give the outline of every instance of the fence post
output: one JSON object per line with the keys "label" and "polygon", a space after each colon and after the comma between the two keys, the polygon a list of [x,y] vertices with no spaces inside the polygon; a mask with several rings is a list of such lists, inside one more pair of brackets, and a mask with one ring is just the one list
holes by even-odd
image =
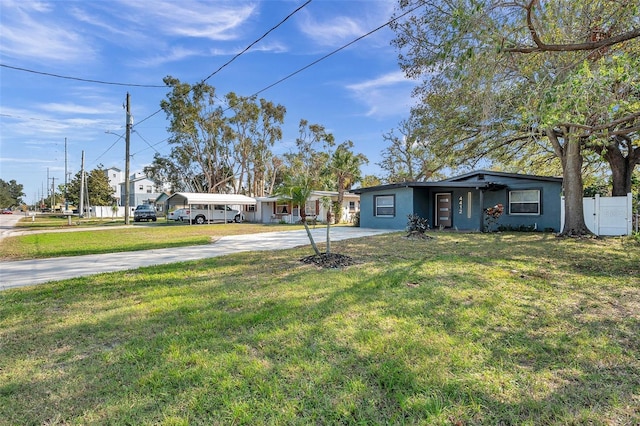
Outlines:
{"label": "fence post", "polygon": [[600,195],[596,193],[594,200],[594,225],[595,232],[593,232],[597,235],[600,235]]}

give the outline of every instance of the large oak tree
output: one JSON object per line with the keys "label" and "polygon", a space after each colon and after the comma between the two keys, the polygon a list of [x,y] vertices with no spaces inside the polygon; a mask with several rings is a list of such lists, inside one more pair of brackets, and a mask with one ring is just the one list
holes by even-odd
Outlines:
{"label": "large oak tree", "polygon": [[585,158],[599,146],[605,157],[617,155],[612,142],[622,147],[621,154],[633,164],[639,121],[636,90],[620,91],[619,87],[634,79],[632,66],[607,84],[599,79],[597,97],[593,95],[593,86],[584,86],[586,69],[593,75],[602,75],[616,62],[637,58],[640,27],[637,2],[605,0],[569,0],[561,2],[473,0],[400,0],[400,12],[419,6],[410,17],[394,22],[397,37],[394,42],[400,50],[400,63],[408,77],[423,79],[415,94],[420,103],[413,111],[414,118],[423,124],[423,137],[429,137],[431,150],[459,165],[472,164],[480,159],[491,159],[506,163],[523,158],[534,158],[541,152],[552,152],[559,160],[564,180],[566,211],[564,234],[588,234],[582,211],[582,169]]}

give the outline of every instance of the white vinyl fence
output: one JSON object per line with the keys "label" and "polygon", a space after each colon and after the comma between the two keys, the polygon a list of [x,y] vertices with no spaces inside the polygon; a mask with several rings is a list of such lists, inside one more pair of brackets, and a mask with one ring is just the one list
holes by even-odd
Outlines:
{"label": "white vinyl fence", "polygon": [[[113,218],[120,218],[124,217],[125,207],[121,206],[118,206],[115,212],[112,206],[93,206],[90,208],[90,212],[85,213],[85,217],[91,217],[104,219]],[[131,218],[133,215],[133,211],[135,210],[135,206],[132,206],[130,212]]]}
{"label": "white vinyl fence", "polygon": [[[587,197],[583,199],[583,205],[585,222],[589,230],[596,235],[605,236],[631,235],[633,218],[632,211],[633,198],[631,192],[627,196],[611,197],[602,197],[598,195],[594,197]],[[562,196],[561,213],[561,229],[564,229],[565,205],[565,200]]]}

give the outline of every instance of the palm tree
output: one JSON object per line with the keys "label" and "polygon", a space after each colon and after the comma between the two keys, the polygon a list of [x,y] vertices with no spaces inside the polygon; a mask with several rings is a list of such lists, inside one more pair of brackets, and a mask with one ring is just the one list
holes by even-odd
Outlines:
{"label": "palm tree", "polygon": [[345,191],[350,190],[354,184],[362,179],[361,171],[360,169],[361,165],[368,162],[367,158],[362,154],[355,154],[348,149],[354,145],[350,140],[339,145],[332,156],[330,165],[331,173],[336,179],[338,195],[334,214],[335,216],[335,223],[339,223],[341,217],[342,205]]}
{"label": "palm tree", "polygon": [[312,247],[317,256],[321,255],[321,254],[314,240],[306,221],[306,215],[305,206],[311,195],[312,190],[311,185],[311,179],[307,176],[298,176],[296,177],[287,177],[283,183],[277,188],[274,194],[281,199],[286,200],[299,207],[301,219],[306,231]]}

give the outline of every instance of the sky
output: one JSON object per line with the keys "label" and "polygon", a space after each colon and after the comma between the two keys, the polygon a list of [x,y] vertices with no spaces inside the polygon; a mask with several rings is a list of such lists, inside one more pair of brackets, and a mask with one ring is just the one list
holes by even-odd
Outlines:
{"label": "sky", "polygon": [[[125,148],[125,99],[129,92],[134,125],[130,141],[131,173],[141,172],[157,152],[166,156],[170,151],[167,117],[159,105],[169,91],[161,79],[169,75],[192,85],[206,79],[221,100],[229,91],[241,96],[254,95],[287,107],[282,139],[272,149],[278,155],[294,149],[300,119],[323,125],[339,143],[351,139],[355,152],[368,156],[369,164],[363,168],[364,174],[383,175],[378,165],[386,145],[382,137],[409,115],[415,82],[405,78],[397,62],[398,52],[391,44],[394,34],[387,26],[311,66],[316,61],[390,21],[396,0],[313,0],[305,5],[306,0],[219,1],[101,0],[1,0],[0,11],[0,179],[24,185],[24,202],[33,203],[53,184],[64,183],[66,169],[69,180],[80,170],[83,151],[86,169],[115,167],[125,170]],[[303,7],[231,63],[219,69],[301,6]],[[310,66],[273,87],[276,82],[306,67]]]}

